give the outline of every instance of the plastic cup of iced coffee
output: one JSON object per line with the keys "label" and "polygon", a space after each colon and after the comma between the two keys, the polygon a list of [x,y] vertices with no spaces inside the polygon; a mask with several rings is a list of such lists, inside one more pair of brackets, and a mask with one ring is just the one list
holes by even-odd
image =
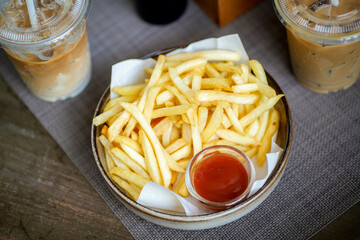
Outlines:
{"label": "plastic cup of iced coffee", "polygon": [[315,92],[322,93],[327,93],[349,88],[359,78],[360,68],[360,0],[274,0],[274,7],[277,14],[282,23],[286,26],[287,32],[289,51],[293,71],[298,81],[307,88]]}
{"label": "plastic cup of iced coffee", "polygon": [[0,7],[0,44],[7,54],[10,60],[27,87],[34,95],[43,100],[52,102],[69,98],[78,95],[87,85],[91,77],[91,59],[86,29],[86,17],[88,9],[89,0],[1,0]]}

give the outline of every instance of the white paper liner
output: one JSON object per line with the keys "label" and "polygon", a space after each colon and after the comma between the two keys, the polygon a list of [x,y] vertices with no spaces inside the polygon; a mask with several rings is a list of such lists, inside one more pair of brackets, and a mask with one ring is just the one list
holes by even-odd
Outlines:
{"label": "white paper liner", "polygon": [[[137,202],[142,205],[148,207],[171,213],[191,215],[201,215],[213,212],[201,204],[192,197],[184,198],[164,187],[153,182],[148,182],[142,190]],[[112,66],[111,88],[118,86],[126,86],[134,84],[143,83],[146,76],[143,68],[153,68],[157,64],[155,60],[150,58],[145,60],[133,59],[120,62]],[[238,35],[233,34],[217,38],[211,38],[192,43],[188,47],[171,52],[169,55],[181,52],[188,52],[211,49],[217,49],[237,51],[241,54],[241,60],[236,63],[248,64],[248,56]],[[258,167],[256,163],[256,157],[252,159],[256,173],[256,180],[252,187],[249,196],[253,195],[263,186],[275,167],[282,150],[275,142],[276,134],[273,138],[271,151],[266,155],[267,159],[263,167]],[[111,92],[110,98],[119,96],[115,93]]]}

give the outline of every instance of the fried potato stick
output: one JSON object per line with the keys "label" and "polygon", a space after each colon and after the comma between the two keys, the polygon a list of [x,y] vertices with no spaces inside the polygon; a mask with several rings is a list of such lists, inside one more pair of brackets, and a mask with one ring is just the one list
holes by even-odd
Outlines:
{"label": "fried potato stick", "polygon": [[206,143],[215,133],[219,127],[221,123],[223,114],[223,108],[219,103],[216,108],[213,114],[210,119],[209,123],[206,126],[204,130],[201,134],[201,138],[203,143]]}
{"label": "fried potato stick", "polygon": [[263,165],[266,160],[266,153],[270,152],[271,146],[271,141],[273,136],[277,131],[279,127],[280,117],[280,113],[276,110],[272,110],[269,116],[269,120],[264,136],[258,149],[257,162],[258,166],[263,166]]}
{"label": "fried potato stick", "polygon": [[140,192],[137,191],[137,189],[130,185],[128,182],[121,178],[115,175],[111,175],[111,177],[116,184],[122,189],[125,191],[126,195],[132,199],[132,200],[137,201],[139,197],[140,193]]}
{"label": "fried potato stick", "polygon": [[117,104],[107,111],[100,114],[93,119],[93,124],[96,126],[98,126],[104,123],[116,114],[120,112],[122,109],[121,105]]}
{"label": "fried potato stick", "polygon": [[232,103],[245,104],[251,104],[255,103],[258,98],[258,95],[254,94],[242,94],[225,92],[212,90],[198,90],[200,91],[196,91],[194,96],[195,100],[199,101],[199,102],[220,101],[224,101]]}
{"label": "fried potato stick", "polygon": [[234,131],[226,129],[219,129],[216,131],[216,135],[225,140],[239,144],[245,146],[256,146],[260,144],[257,141],[250,137],[243,135],[240,134]]}
{"label": "fried potato stick", "polygon": [[164,154],[162,146],[160,142],[152,128],[138,108],[135,105],[127,103],[121,103],[122,107],[134,117],[142,128],[146,134],[150,141],[152,145],[158,161],[158,163],[162,177],[164,186],[168,188],[170,186],[171,178],[171,172]]}
{"label": "fried potato stick", "polygon": [[283,94],[279,94],[269,99],[252,110],[247,114],[239,120],[240,123],[244,129],[256,119],[264,112],[272,108],[280,99],[280,98],[284,96]]}
{"label": "fried potato stick", "polygon": [[268,83],[267,79],[266,74],[263,67],[262,66],[257,60],[249,60],[249,64],[256,77],[262,81],[263,83],[267,85]]}
{"label": "fried potato stick", "polygon": [[139,132],[139,137],[142,144],[143,151],[145,156],[145,163],[147,167],[149,174],[151,178],[154,182],[159,184],[162,185],[162,181],[159,168],[156,157],[150,142],[145,133],[142,129]]}
{"label": "fried potato stick", "polygon": [[149,180],[131,171],[131,170],[115,167],[109,172],[113,175],[116,175],[120,177],[128,182],[133,184],[141,189],[142,189]]}
{"label": "fried potato stick", "polygon": [[148,179],[150,178],[148,174],[140,165],[127,155],[124,151],[117,147],[113,147],[110,151],[121,161],[129,168],[141,176]]}

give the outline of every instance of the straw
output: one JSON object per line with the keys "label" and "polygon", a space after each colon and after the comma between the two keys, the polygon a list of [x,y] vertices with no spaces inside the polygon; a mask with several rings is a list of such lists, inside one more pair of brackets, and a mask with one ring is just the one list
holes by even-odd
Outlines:
{"label": "straw", "polygon": [[339,4],[339,0],[331,0],[331,4],[334,6],[338,6]]}
{"label": "straw", "polygon": [[30,20],[30,22],[33,28],[37,28],[38,27],[38,23],[36,14],[35,7],[33,0],[26,0],[27,7]]}

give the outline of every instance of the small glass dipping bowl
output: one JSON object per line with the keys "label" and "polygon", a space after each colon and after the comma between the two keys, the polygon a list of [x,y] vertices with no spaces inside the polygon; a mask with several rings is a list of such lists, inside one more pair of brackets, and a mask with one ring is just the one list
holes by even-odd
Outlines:
{"label": "small glass dipping bowl", "polygon": [[[233,206],[239,203],[247,198],[251,190],[252,186],[255,181],[256,176],[254,167],[252,162],[247,155],[235,147],[223,145],[216,145],[204,149],[195,155],[191,160],[186,170],[185,177],[186,185],[191,196],[197,200],[210,209],[217,211],[223,210]],[[231,199],[223,202],[217,201],[212,201],[207,199],[203,197],[196,191],[195,182],[194,180],[196,171],[198,170],[201,163],[218,154],[227,155],[231,158],[234,158],[238,160],[246,170],[248,183],[246,188],[243,192]],[[220,171],[222,170],[216,169]]]}

